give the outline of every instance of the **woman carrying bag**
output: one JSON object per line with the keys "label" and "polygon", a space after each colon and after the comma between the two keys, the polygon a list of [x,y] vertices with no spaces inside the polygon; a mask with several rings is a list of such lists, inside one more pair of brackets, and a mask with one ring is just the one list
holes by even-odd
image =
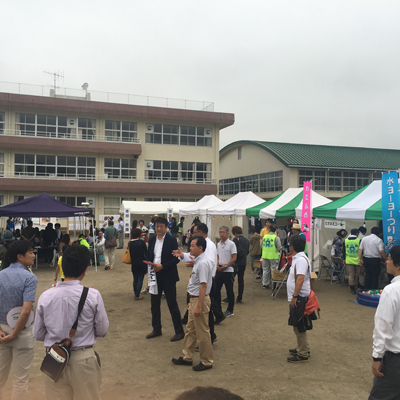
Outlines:
{"label": "woman carrying bag", "polygon": [[135,300],[141,300],[144,298],[140,295],[141,289],[143,284],[144,276],[147,272],[147,265],[143,262],[146,258],[147,247],[144,241],[140,239],[142,232],[140,228],[134,228],[131,233],[132,240],[129,242],[128,247],[130,253],[131,259],[131,269],[133,276],[133,288],[135,295]]}

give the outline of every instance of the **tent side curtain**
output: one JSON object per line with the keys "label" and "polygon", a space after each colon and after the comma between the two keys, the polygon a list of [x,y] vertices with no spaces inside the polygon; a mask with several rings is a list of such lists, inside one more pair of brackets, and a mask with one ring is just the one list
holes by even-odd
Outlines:
{"label": "tent side curtain", "polygon": [[261,209],[265,208],[275,202],[278,198],[282,196],[284,192],[279,195],[263,203],[253,207],[246,209],[246,215],[251,216],[258,218],[260,218],[259,215]]}

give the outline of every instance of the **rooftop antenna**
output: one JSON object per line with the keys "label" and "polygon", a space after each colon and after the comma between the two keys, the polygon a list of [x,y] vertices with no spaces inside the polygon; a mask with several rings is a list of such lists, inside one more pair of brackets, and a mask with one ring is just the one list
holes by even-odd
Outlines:
{"label": "rooftop antenna", "polygon": [[54,91],[54,95],[56,95],[56,89],[59,88],[56,84],[57,80],[61,80],[64,81],[64,72],[61,72],[61,74],[58,70],[57,72],[43,71],[43,73],[50,75],[53,79],[54,83],[53,85]]}
{"label": "rooftop antenna", "polygon": [[82,87],[82,88],[85,92],[85,96],[87,99],[87,91],[89,84],[85,82],[81,87]]}

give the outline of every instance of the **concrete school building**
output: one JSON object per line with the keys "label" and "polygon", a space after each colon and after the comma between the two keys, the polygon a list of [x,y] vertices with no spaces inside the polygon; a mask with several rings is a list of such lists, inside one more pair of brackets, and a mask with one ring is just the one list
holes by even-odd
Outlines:
{"label": "concrete school building", "polygon": [[219,172],[219,131],[234,124],[234,114],[210,111],[120,104],[90,100],[89,96],[81,98],[54,95],[52,96],[37,96],[8,93],[0,93],[0,206],[45,192],[59,200],[74,206],[80,206],[82,202],[90,202],[98,222],[100,215],[118,215],[122,200],[161,201],[195,201],[209,194],[217,194],[217,184]]}
{"label": "concrete school building", "polygon": [[303,182],[313,179],[313,190],[330,199],[337,199],[363,187],[374,180],[381,179],[381,173],[390,170],[396,170],[400,168],[400,150],[392,150],[356,147],[348,147],[253,141],[244,140],[231,143],[220,150],[219,183],[219,195],[220,199],[226,199],[239,192],[250,191],[267,200],[273,198],[289,188],[303,187]]}

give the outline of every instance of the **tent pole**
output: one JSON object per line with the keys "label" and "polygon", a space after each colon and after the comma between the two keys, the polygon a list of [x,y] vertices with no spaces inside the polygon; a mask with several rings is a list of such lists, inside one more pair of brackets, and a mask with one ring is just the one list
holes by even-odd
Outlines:
{"label": "tent pole", "polygon": [[311,250],[312,258],[311,267],[311,271],[314,271],[314,246],[315,228],[315,219],[316,218],[312,217],[312,222],[311,239]]}
{"label": "tent pole", "polygon": [[[95,231],[94,220],[94,216],[92,216],[91,223],[92,228],[93,240],[94,260],[96,272],[98,271],[97,264],[96,250],[95,245]],[[90,222],[89,224],[89,231],[90,229]]]}

